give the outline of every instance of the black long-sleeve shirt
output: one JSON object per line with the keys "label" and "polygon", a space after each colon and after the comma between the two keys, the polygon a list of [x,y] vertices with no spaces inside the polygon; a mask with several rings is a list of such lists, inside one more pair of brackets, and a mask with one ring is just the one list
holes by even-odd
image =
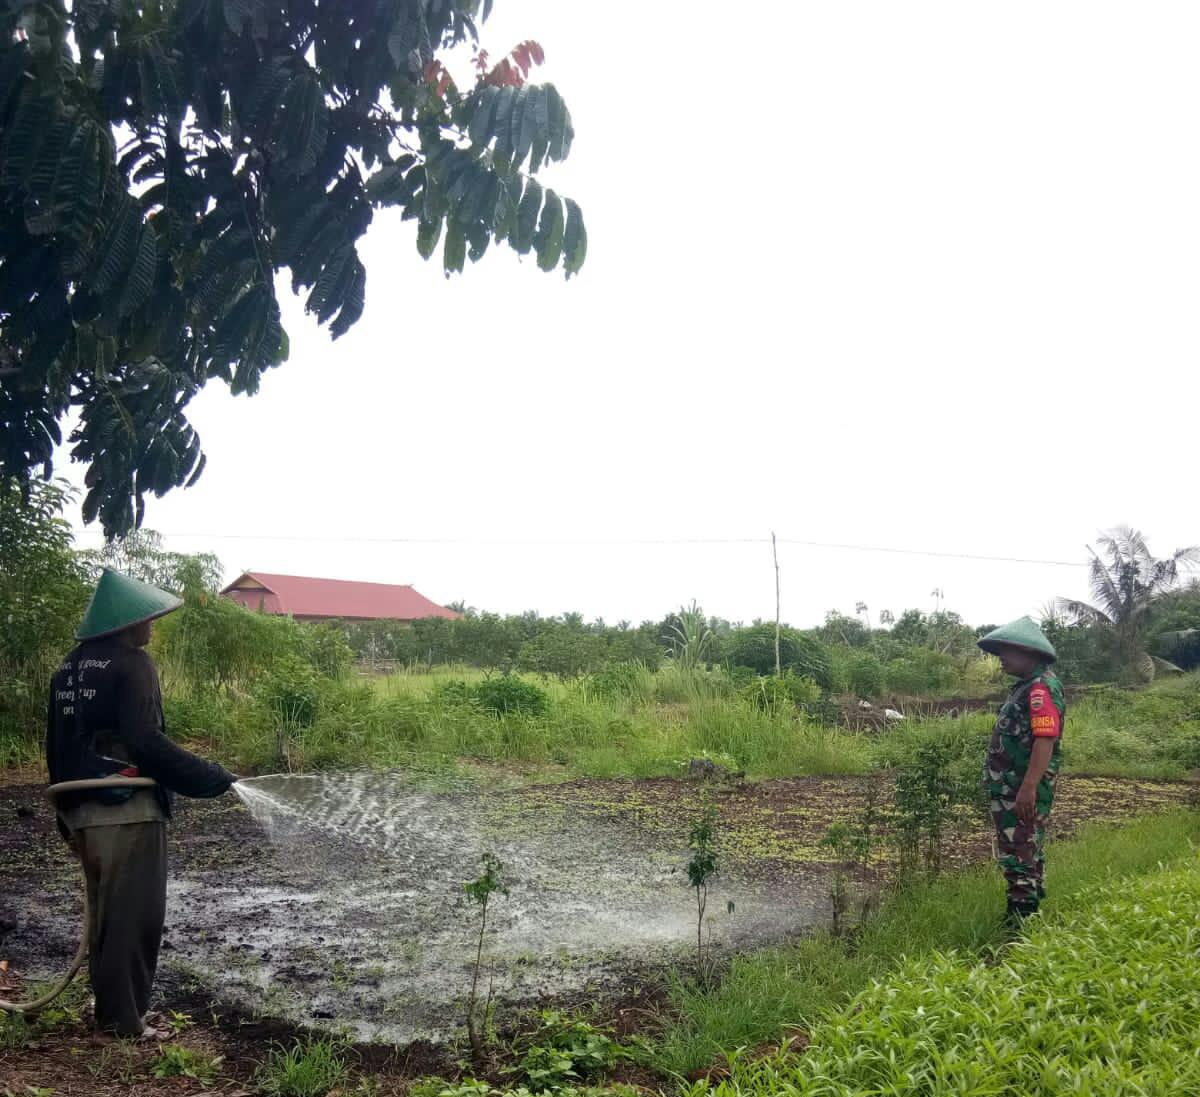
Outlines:
{"label": "black long-sleeve shirt", "polygon": [[51,783],[103,776],[122,768],[113,761],[136,765],[140,774],[158,781],[163,810],[170,815],[170,792],[192,797],[214,797],[226,791],[235,779],[227,770],[178,746],[165,736],[160,687],[156,670],[149,654],[119,636],[81,642],[52,676],[47,723],[46,754]]}

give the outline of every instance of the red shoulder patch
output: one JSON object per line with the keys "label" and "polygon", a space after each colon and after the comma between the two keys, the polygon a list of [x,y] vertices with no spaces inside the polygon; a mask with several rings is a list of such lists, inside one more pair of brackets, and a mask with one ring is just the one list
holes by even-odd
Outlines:
{"label": "red shoulder patch", "polygon": [[1029,704],[1032,734],[1036,737],[1058,737],[1061,732],[1061,715],[1047,686],[1039,682],[1033,686],[1029,694]]}

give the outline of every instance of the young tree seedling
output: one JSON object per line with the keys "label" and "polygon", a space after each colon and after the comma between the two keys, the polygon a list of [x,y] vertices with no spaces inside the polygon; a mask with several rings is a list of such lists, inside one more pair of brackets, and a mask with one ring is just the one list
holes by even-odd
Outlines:
{"label": "young tree seedling", "polygon": [[487,1010],[479,1010],[478,988],[482,962],[482,951],[487,923],[488,906],[493,893],[507,896],[508,891],[501,879],[502,864],[493,853],[485,853],[482,858],[483,872],[475,880],[464,883],[463,888],[468,898],[478,905],[480,913],[478,939],[467,1012],[467,1025],[472,1057],[477,1068],[484,1065],[486,1016]]}
{"label": "young tree seedling", "polygon": [[708,984],[710,972],[706,961],[703,937],[703,927],[709,884],[717,872],[716,812],[711,804],[705,802],[700,816],[693,824],[689,833],[689,848],[692,854],[687,866],[689,882],[696,894],[697,912],[697,972],[701,983]]}

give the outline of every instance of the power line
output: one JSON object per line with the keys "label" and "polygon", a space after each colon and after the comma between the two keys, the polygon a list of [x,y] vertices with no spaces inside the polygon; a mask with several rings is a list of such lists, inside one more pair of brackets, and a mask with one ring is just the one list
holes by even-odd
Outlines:
{"label": "power line", "polygon": [[[185,538],[215,540],[345,544],[368,544],[432,546],[582,547],[752,545],[768,545],[772,540],[768,537],[714,538],[615,538],[528,539],[439,537],[426,538],[412,537],[313,536],[309,535],[178,532],[157,531],[163,538]],[[781,538],[778,542],[802,547],[995,563],[1007,563],[1075,568],[1088,566],[1086,562],[935,550],[915,548]]]}

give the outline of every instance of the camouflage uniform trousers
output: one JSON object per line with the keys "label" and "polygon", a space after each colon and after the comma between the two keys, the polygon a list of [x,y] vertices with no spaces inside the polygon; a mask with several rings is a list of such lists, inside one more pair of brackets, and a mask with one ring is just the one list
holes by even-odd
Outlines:
{"label": "camouflage uniform trousers", "polygon": [[1028,823],[1020,821],[1014,809],[1016,791],[1006,790],[1009,794],[993,800],[991,813],[996,833],[997,862],[1005,879],[1009,903],[1026,907],[1035,907],[1044,895],[1044,850],[1045,830],[1052,802],[1046,802],[1043,796],[1039,795],[1036,816]]}

